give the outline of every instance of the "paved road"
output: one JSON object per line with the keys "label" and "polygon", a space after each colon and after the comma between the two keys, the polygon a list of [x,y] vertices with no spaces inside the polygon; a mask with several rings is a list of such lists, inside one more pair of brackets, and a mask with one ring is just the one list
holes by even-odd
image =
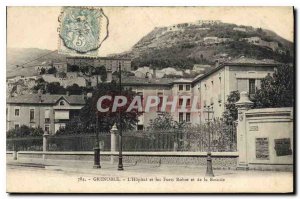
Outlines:
{"label": "paved road", "polygon": [[107,162],[102,163],[102,169],[91,169],[91,162],[79,162],[65,161],[64,165],[53,162],[53,164],[43,164],[37,161],[33,162],[16,162],[8,161],[7,172],[7,190],[11,192],[21,191],[24,192],[218,192],[273,192],[292,192],[293,175],[292,172],[250,171],[222,170],[214,170],[215,176],[214,178],[205,177],[205,168],[193,166],[157,165],[141,165],[125,164],[125,171],[116,171],[117,165],[112,165]]}

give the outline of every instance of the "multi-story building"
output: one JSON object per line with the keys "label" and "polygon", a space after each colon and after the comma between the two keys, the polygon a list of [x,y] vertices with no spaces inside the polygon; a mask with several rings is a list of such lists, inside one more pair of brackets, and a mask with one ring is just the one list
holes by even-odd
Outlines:
{"label": "multi-story building", "polygon": [[[258,60],[243,57],[224,63],[220,63],[216,62],[216,66],[208,72],[193,79],[163,78],[156,78],[155,74],[146,78],[139,78],[131,76],[122,79],[122,85],[134,91],[139,95],[143,97],[143,104],[148,96],[157,96],[161,101],[164,96],[168,96],[168,102],[177,99],[175,112],[169,109],[163,110],[161,103],[154,107],[148,112],[144,112],[139,118],[137,129],[141,130],[146,128],[150,123],[150,121],[161,115],[164,111],[170,113],[175,121],[185,121],[191,124],[198,124],[205,121],[205,111],[208,106],[212,109],[214,118],[221,118],[225,110],[225,106],[228,97],[232,91],[247,91],[251,98],[256,90],[260,88],[261,80],[267,76],[272,74],[279,63],[269,60]],[[85,102],[84,96],[66,95],[43,95],[40,97],[36,95],[14,97],[7,99],[7,129],[18,127],[23,124],[34,126],[40,126],[47,131],[54,133],[70,119],[78,115],[79,111]],[[181,109],[184,99],[186,99],[186,109]],[[111,75],[112,71],[108,70],[108,82],[112,77]],[[191,110],[191,108],[194,104],[197,111]]]}
{"label": "multi-story building", "polygon": [[85,103],[84,95],[52,95],[46,94],[44,95],[34,94],[31,95],[23,95],[16,97],[12,97],[7,99],[6,117],[7,119],[7,130],[14,128],[18,128],[22,125],[25,125],[33,127],[41,127],[45,131],[53,135],[60,127],[64,127],[69,120],[79,115],[79,112]]}
{"label": "multi-story building", "polygon": [[68,57],[67,60],[67,64],[70,65],[76,65],[80,67],[83,66],[91,66],[96,67],[105,66],[107,70],[111,70],[113,72],[117,71],[120,65],[123,71],[131,71],[131,59],[121,58],[116,58],[104,57],[96,58],[76,57]]}
{"label": "multi-story building", "polygon": [[203,112],[207,106],[213,107],[214,117],[221,118],[223,113],[225,110],[225,104],[229,95],[233,91],[245,91],[249,93],[250,97],[252,97],[256,90],[260,88],[261,84],[261,80],[274,72],[274,68],[279,64],[275,62],[270,60],[256,60],[248,58],[243,57],[226,63],[216,63],[216,67],[212,70],[205,74],[193,80],[194,94],[198,93],[200,101],[201,106],[201,110],[199,114],[200,119],[204,122]]}

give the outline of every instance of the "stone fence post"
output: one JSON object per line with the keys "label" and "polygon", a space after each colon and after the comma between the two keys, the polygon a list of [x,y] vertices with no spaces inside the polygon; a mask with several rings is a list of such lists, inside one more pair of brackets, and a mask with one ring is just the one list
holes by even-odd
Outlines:
{"label": "stone fence post", "polygon": [[46,131],[43,135],[43,158],[45,161],[46,158],[46,154],[44,153],[48,151],[48,137],[49,135]]}
{"label": "stone fence post", "polygon": [[244,91],[243,90],[240,94],[240,99],[236,104],[238,111],[238,116],[237,135],[237,150],[239,154],[238,163],[237,169],[248,169],[247,147],[247,134],[246,123],[245,112],[250,109],[253,105],[253,102],[251,102],[248,96],[248,93]]}
{"label": "stone fence post", "polygon": [[[118,130],[115,124],[114,125],[111,130],[111,152],[115,152],[117,151],[118,135]],[[114,162],[114,155],[111,155],[111,164],[115,163]]]}

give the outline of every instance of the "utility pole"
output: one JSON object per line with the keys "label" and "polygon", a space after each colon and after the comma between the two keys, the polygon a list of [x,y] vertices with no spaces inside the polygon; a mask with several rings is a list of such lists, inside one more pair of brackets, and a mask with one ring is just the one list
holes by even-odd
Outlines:
{"label": "utility pole", "polygon": [[210,136],[211,132],[211,127],[210,122],[211,118],[210,117],[210,113],[213,113],[213,107],[208,106],[206,111],[208,115],[207,117],[208,125],[208,143],[207,160],[207,165],[206,176],[214,177],[214,175],[212,165],[211,148],[211,143],[210,139],[211,140]]}
{"label": "utility pole", "polygon": [[[123,166],[122,157],[122,133],[121,118],[122,118],[121,114],[121,110],[119,108],[119,155],[118,170],[124,170]],[[122,91],[121,78],[121,66],[119,63],[119,87],[120,95]]]}

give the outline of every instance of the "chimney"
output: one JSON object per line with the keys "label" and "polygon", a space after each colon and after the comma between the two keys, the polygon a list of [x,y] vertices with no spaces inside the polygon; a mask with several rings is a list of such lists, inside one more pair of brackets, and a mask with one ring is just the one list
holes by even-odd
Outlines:
{"label": "chimney", "polygon": [[215,66],[216,68],[219,67],[219,62],[218,58],[215,62]]}
{"label": "chimney", "polygon": [[107,82],[111,82],[112,80],[112,70],[111,69],[107,69]]}
{"label": "chimney", "polygon": [[70,92],[68,91],[66,91],[66,95],[69,96],[70,96]]}

